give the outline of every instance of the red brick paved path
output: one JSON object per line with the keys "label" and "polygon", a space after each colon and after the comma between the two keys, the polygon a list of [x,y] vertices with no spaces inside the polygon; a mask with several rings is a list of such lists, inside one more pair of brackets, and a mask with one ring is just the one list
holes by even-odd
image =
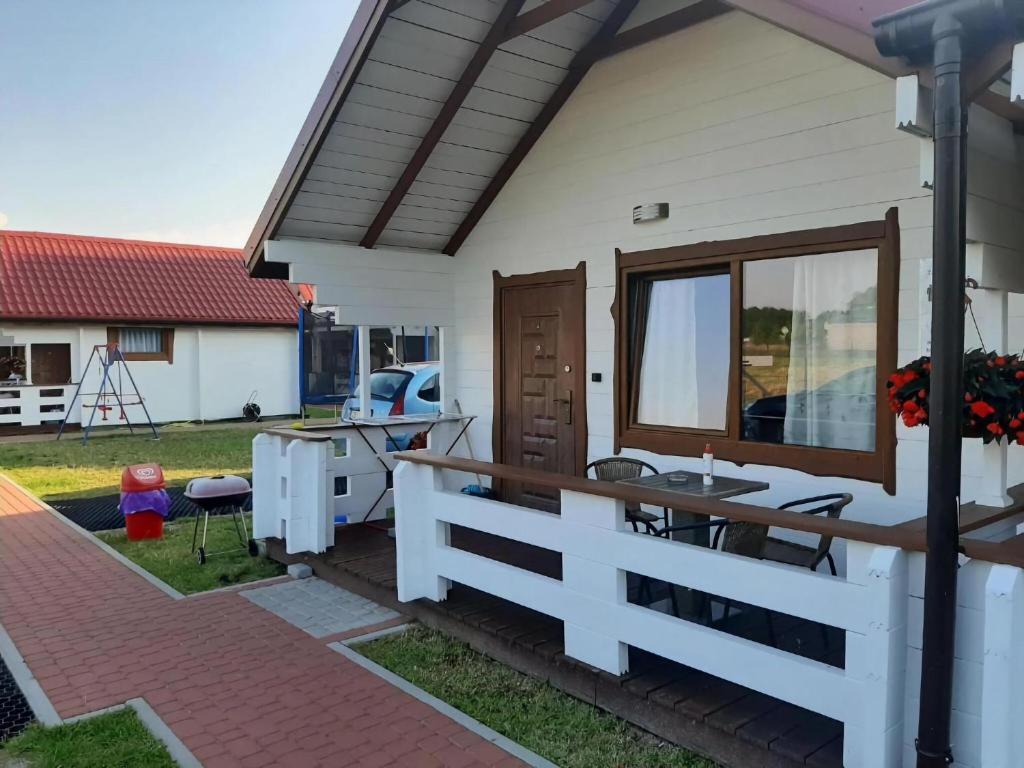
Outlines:
{"label": "red brick paved path", "polygon": [[256,766],[404,766],[510,766],[522,764],[500,749],[326,647],[320,642],[231,591],[179,600],[170,598],[49,513],[15,486],[0,478],[0,620],[62,718],[144,697],[206,767]]}

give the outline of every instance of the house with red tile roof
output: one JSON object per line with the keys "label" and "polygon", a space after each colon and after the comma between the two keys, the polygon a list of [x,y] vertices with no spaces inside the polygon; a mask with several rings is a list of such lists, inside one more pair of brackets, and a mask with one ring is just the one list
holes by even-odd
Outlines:
{"label": "house with red tile roof", "polygon": [[[239,418],[243,404],[252,396],[265,414],[297,413],[297,319],[299,296],[286,280],[256,280],[247,275],[243,253],[236,249],[45,233],[2,230],[0,234],[0,428],[49,426],[60,422],[84,374],[83,393],[97,392],[101,370],[95,363],[86,371],[94,346],[117,342],[155,422]],[[80,405],[96,400],[87,396],[75,403],[71,423],[90,413]],[[118,410],[98,412],[97,421],[118,419]],[[143,417],[140,406],[128,407],[127,418]]]}

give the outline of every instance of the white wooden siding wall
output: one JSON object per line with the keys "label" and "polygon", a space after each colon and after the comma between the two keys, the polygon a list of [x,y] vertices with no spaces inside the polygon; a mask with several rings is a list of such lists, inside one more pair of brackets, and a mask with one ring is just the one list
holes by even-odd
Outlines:
{"label": "white wooden siding wall", "polygon": [[336,323],[368,326],[425,325],[450,326],[454,324],[454,299],[452,275],[456,268],[454,260],[444,255],[384,248],[371,250],[352,245],[317,243],[287,239],[266,242],[266,260],[290,264],[290,281],[315,285],[316,304],[338,308]]}
{"label": "white wooden siding wall", "polygon": [[[1024,154],[1020,139],[1006,121],[976,107],[971,110],[968,152],[968,168],[967,235],[970,242],[981,244],[986,257],[992,256],[1002,262],[1001,277],[1016,279],[986,282],[1006,285],[1012,282],[1010,290],[1021,290],[1020,266],[1024,261],[1024,174]],[[1009,293],[1008,344],[999,351],[1019,352],[1024,346],[1024,294]],[[978,441],[969,441],[964,447],[964,492],[969,497],[982,475],[983,450]],[[1009,484],[1024,483],[1024,448],[1011,445],[1008,449]],[[984,340],[990,349],[996,345],[990,332],[987,339],[979,339],[969,316],[964,340],[966,348],[977,348]],[[994,298],[986,291],[974,297],[983,303]],[[985,306],[977,306],[977,313],[982,324]],[[969,277],[982,278],[969,269]]]}
{"label": "white wooden siding wall", "polygon": [[[918,185],[918,141],[894,130],[894,82],[823,48],[736,11],[603,61],[595,66],[482,219],[456,257],[457,395],[466,409],[486,417],[492,412],[492,269],[506,275],[572,267],[582,260],[587,264],[587,370],[604,374],[601,383],[588,382],[589,458],[612,453],[613,329],[610,310],[614,289],[614,249],[635,250],[881,219],[889,206],[899,206],[903,259],[900,290],[899,357],[904,361],[917,357],[918,262],[930,256],[931,196]],[[849,490],[856,496],[849,516],[889,522],[920,515],[925,492],[926,430],[899,430],[898,496],[890,499],[876,484],[810,476],[792,471],[748,465],[737,470],[722,462],[718,471],[769,480],[773,489],[748,500],[769,505],[817,492]],[[640,226],[631,223],[633,205],[669,201],[670,219]],[[490,444],[490,423],[483,417],[474,427],[474,445],[484,454]],[[692,464],[696,460],[653,456],[630,451],[664,469]]]}
{"label": "white wooden siding wall", "polygon": [[[567,655],[618,676],[628,670],[627,646],[636,647],[834,718],[845,724],[844,764],[850,768],[895,768],[902,763],[906,637],[906,556],[898,549],[852,544],[849,577],[842,579],[639,534],[625,528],[623,502],[563,490],[560,516],[444,490],[441,469],[404,463],[395,474],[398,586],[399,600],[445,599],[450,581],[458,582],[563,620]],[[640,574],[847,630],[846,669],[840,669],[639,606],[626,601],[626,572]],[[449,525],[455,524],[562,553],[563,578],[554,579],[450,547]]]}

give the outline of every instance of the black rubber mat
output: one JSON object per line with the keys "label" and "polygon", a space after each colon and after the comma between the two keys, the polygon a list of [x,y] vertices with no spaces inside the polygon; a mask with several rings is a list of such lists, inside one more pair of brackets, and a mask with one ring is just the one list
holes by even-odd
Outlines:
{"label": "black rubber mat", "polygon": [[[91,532],[124,528],[124,519],[119,510],[120,493],[98,497],[52,501],[48,502],[56,511],[83,528]],[[168,493],[172,501],[167,520],[173,520],[194,515],[196,509],[184,495],[184,488],[168,488]],[[244,507],[251,510],[251,502]]]}
{"label": "black rubber mat", "polygon": [[13,677],[5,663],[0,658],[0,743],[19,734],[23,730],[35,719],[34,714],[28,702]]}

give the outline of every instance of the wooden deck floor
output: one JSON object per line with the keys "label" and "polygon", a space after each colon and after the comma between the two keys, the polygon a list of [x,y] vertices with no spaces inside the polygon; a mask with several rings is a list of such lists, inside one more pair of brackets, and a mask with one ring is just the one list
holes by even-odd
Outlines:
{"label": "wooden deck floor", "polygon": [[[427,601],[397,604],[394,542],[380,529],[364,525],[338,528],[335,547],[322,556],[286,556],[280,541],[270,541],[270,555],[285,562],[307,561],[318,576],[400,610],[461,639],[502,662],[543,679],[577,697],[609,711],[665,739],[700,752],[727,766],[839,768],[842,764],[842,723],[630,647],[630,672],[621,678],[606,674],[565,656],[561,621],[461,585],[453,585],[447,601],[437,604]],[[844,635],[837,630],[776,614],[771,617],[777,647],[837,666],[843,665]],[[453,530],[452,544],[560,579],[560,561],[555,553],[462,530]],[[732,617],[724,627],[720,619],[715,628],[762,642],[768,642],[769,622],[764,610],[750,609]],[[638,579],[631,579],[630,598],[636,599]]]}

